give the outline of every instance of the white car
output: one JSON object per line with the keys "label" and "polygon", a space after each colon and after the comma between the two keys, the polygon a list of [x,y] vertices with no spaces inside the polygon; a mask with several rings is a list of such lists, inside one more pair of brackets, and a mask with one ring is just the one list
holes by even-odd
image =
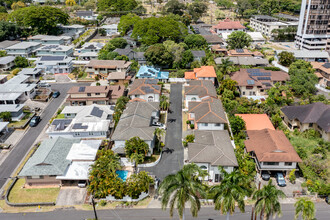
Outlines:
{"label": "white car", "polygon": [[166,130],[166,125],[159,122],[155,122],[153,125],[165,130]]}
{"label": "white car", "polygon": [[40,87],[50,87],[50,84],[43,82],[41,82],[37,85]]}

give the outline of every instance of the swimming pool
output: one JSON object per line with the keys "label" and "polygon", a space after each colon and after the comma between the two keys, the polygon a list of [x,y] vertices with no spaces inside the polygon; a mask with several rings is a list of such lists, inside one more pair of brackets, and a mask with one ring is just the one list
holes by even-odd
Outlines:
{"label": "swimming pool", "polygon": [[127,178],[128,174],[128,171],[126,170],[117,170],[116,173],[117,173],[119,178],[120,178],[125,182]]}

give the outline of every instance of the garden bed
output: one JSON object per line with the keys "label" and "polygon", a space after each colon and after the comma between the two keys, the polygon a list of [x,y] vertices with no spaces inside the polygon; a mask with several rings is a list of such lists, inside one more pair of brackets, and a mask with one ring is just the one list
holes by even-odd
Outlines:
{"label": "garden bed", "polygon": [[36,114],[29,111],[24,111],[25,115],[20,121],[14,121],[8,124],[8,127],[11,128],[20,129],[24,129],[28,124],[32,118],[32,117]]}

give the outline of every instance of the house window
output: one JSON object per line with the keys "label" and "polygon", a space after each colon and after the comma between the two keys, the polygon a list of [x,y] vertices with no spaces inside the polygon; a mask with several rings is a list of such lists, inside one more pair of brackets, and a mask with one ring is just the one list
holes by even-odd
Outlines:
{"label": "house window", "polygon": [[152,102],[154,100],[153,96],[149,96],[148,99],[149,102]]}
{"label": "house window", "polygon": [[195,101],[196,101],[196,98],[194,97],[190,100]]}
{"label": "house window", "polygon": [[80,133],[79,132],[75,132],[74,135],[76,136],[80,136]]}
{"label": "house window", "polygon": [[268,165],[272,166],[279,165],[279,162],[263,162],[263,165]]}
{"label": "house window", "polygon": [[87,96],[91,96],[91,93],[87,93]]}
{"label": "house window", "polygon": [[244,90],[242,94],[245,95],[245,91]]}
{"label": "house window", "polygon": [[221,181],[221,177],[220,174],[215,174],[215,178],[214,182],[220,182]]}
{"label": "house window", "polygon": [[93,132],[89,132],[89,135],[92,136],[93,136]]}
{"label": "house window", "polygon": [[203,165],[199,167],[203,170],[207,170],[207,167],[204,165]]}
{"label": "house window", "polygon": [[285,162],[285,166],[292,166],[292,162]]}
{"label": "house window", "polygon": [[215,125],[216,127],[220,127],[222,125],[220,123],[216,123]]}
{"label": "house window", "polygon": [[309,123],[309,127],[313,127],[313,123]]}
{"label": "house window", "polygon": [[56,177],[56,175],[49,175],[49,177]]}
{"label": "house window", "polygon": [[95,93],[95,95],[100,95],[100,93]]}
{"label": "house window", "polygon": [[44,176],[42,175],[38,177],[41,179],[44,179]]}
{"label": "house window", "polygon": [[27,179],[32,179],[32,176],[27,176]]}

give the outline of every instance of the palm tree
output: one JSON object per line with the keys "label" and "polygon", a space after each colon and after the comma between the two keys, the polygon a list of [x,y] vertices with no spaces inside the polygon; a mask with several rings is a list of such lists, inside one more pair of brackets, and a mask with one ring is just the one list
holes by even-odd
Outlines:
{"label": "palm tree", "polygon": [[220,69],[223,74],[225,75],[231,73],[233,69],[233,62],[228,59],[230,58],[225,58],[227,59],[222,59],[222,64],[220,65]]}
{"label": "palm tree", "polygon": [[136,153],[132,153],[129,157],[130,161],[133,162],[134,162],[134,170],[136,174],[137,172],[137,165],[144,161],[144,157],[146,157],[142,154]]}
{"label": "palm tree", "polygon": [[298,218],[301,212],[302,216],[301,214],[303,220],[313,220],[315,215],[315,206],[313,202],[308,198],[301,197],[295,204],[295,219],[299,219]]}
{"label": "palm tree", "polygon": [[169,204],[170,212],[170,216],[173,217],[173,211],[175,207],[178,211],[180,219],[184,220],[185,206],[188,201],[191,206],[190,211],[191,209],[192,216],[197,217],[198,212],[201,206],[199,198],[205,196],[206,187],[199,178],[205,176],[205,171],[201,170],[196,164],[187,164],[189,165],[184,165],[182,169],[177,172],[176,174],[172,174],[166,177],[160,185],[159,192],[162,197],[161,204],[162,202],[162,209],[166,209]]}
{"label": "palm tree", "polygon": [[221,170],[224,176],[223,180],[222,180],[220,185],[213,186],[210,190],[210,194],[213,195],[213,198],[216,210],[220,210],[222,214],[227,213],[227,220],[229,219],[229,215],[232,215],[235,210],[236,201],[241,212],[245,212],[245,208],[244,197],[246,196],[250,196],[252,191],[248,181],[247,181],[246,177],[241,174],[239,170],[236,170],[228,174],[222,167],[219,167],[219,170]]}
{"label": "palm tree", "polygon": [[279,200],[279,198],[285,198],[285,194],[280,190],[275,187],[272,183],[272,179],[271,181],[270,179],[268,185],[263,186],[263,188],[255,191],[252,196],[252,199],[256,201],[255,204],[255,215],[260,214],[260,219],[269,219],[270,216],[276,217],[277,213],[280,217],[281,213],[281,206]]}
{"label": "palm tree", "polygon": [[169,108],[170,104],[168,101],[168,97],[164,95],[161,95],[160,100],[160,108],[163,110],[167,110]]}
{"label": "palm tree", "polygon": [[156,136],[158,140],[158,149],[159,149],[161,141],[161,137],[165,134],[165,130],[160,128],[156,128],[154,132],[154,133]]}

